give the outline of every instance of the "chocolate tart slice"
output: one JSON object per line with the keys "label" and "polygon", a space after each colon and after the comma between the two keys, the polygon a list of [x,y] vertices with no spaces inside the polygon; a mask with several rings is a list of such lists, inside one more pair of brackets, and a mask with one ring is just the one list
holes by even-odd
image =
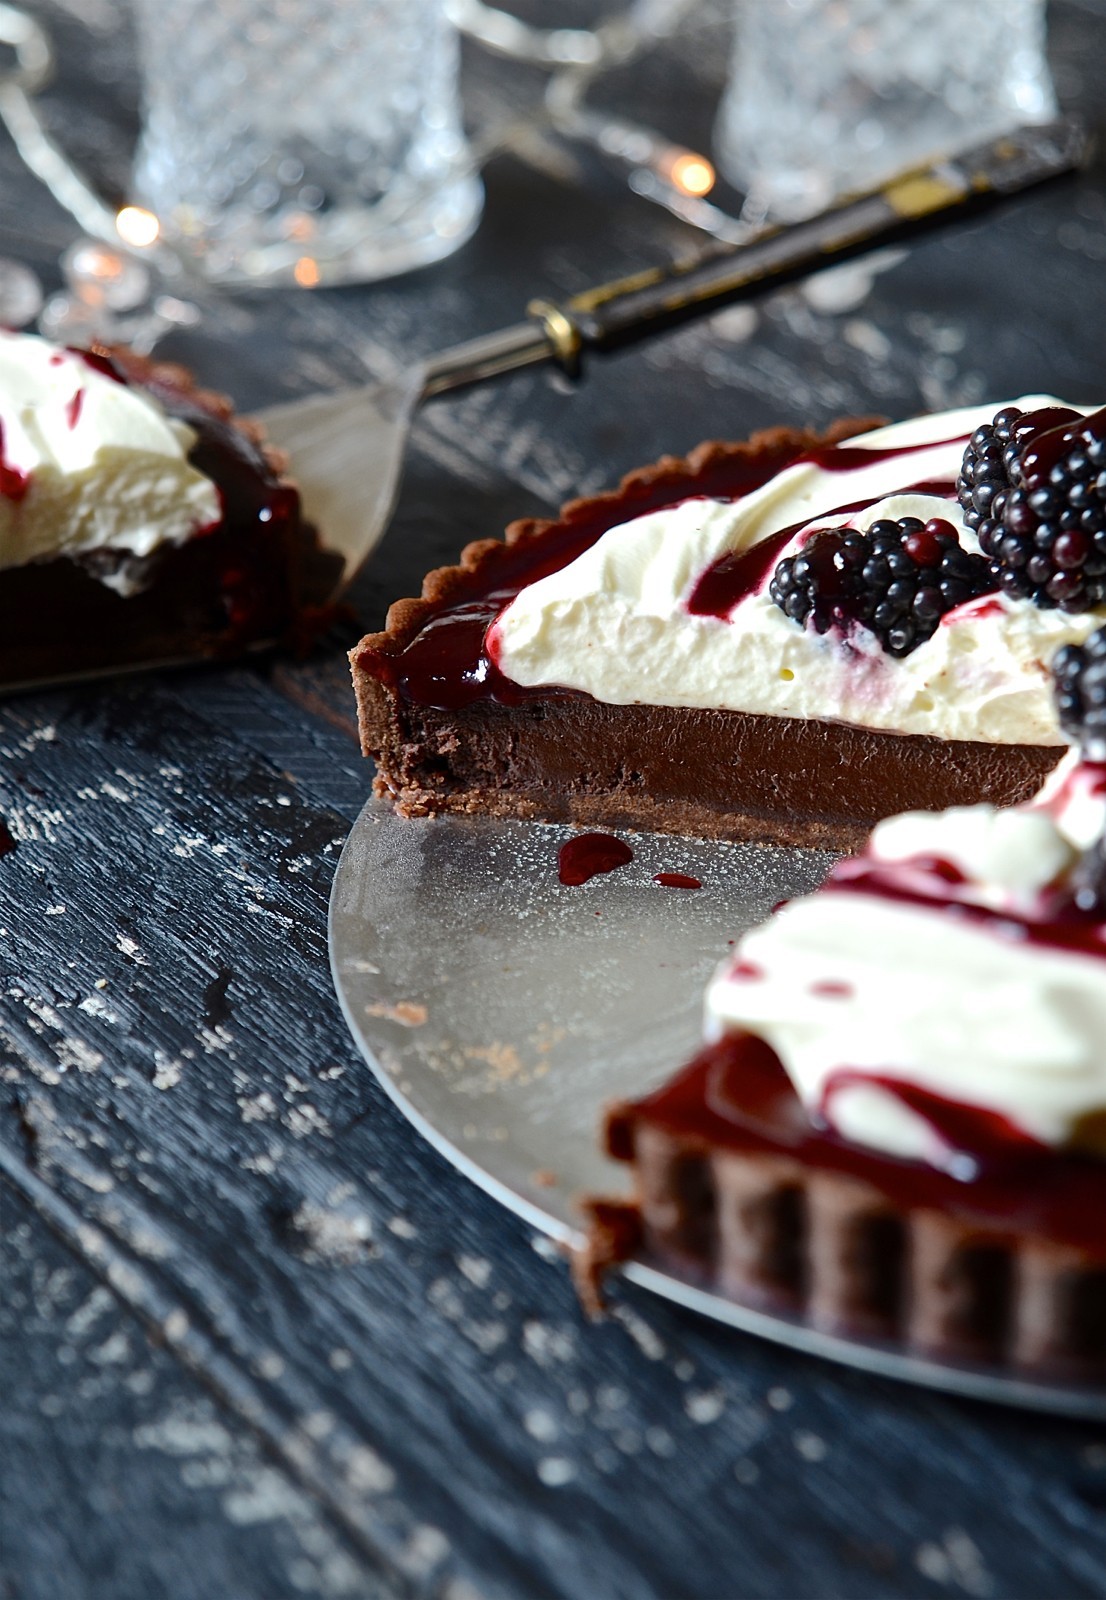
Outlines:
{"label": "chocolate tart slice", "polygon": [[377,762],[376,790],[405,814],[479,813],[839,849],[857,848],[876,820],[903,809],[943,807],[985,799],[1004,806],[1030,797],[1060,756],[1059,746],[999,744],[891,733],[827,720],[645,704],[609,704],[570,689],[524,687],[503,677],[483,647],[487,628],[521,588],[567,566],[613,526],[696,495],[731,500],[760,487],[801,456],[877,426],[874,421],[843,420],[823,434],[780,428],[755,434],[747,443],[706,443],[684,460],[668,458],[628,476],[617,491],[567,504],[556,521],[516,521],[501,540],[480,541],[465,548],[459,565],[429,573],[421,597],[393,604],[385,631],[365,637],[351,653],[363,751]]}
{"label": "chocolate tart slice", "polygon": [[1050,1152],[998,1162],[969,1183],[933,1168],[881,1155],[813,1127],[770,1045],[750,1035],[730,1035],[705,1050],[656,1094],[612,1107],[604,1130],[608,1152],[633,1168],[637,1199],[627,1208],[597,1201],[591,1208],[591,1254],[580,1269],[590,1286],[598,1269],[639,1252],[742,1303],[806,1320],[828,1332],[891,1342],[935,1360],[1005,1364],[1034,1375],[1082,1381],[1106,1381],[1106,1164],[1091,1157]]}
{"label": "chocolate tart slice", "polygon": [[153,361],[121,347],[98,347],[75,354],[94,371],[153,397],[169,418],[185,423],[195,434],[187,462],[214,484],[222,515],[181,542],[162,544],[145,557],[111,547],[32,560],[0,570],[0,687],[163,660],[224,657],[296,633],[310,593],[324,590],[334,563],[321,549],[314,529],[304,521],[296,486],[285,476],[283,457],[268,447],[257,424],[236,416],[227,398],[197,386],[190,372],[179,365]]}

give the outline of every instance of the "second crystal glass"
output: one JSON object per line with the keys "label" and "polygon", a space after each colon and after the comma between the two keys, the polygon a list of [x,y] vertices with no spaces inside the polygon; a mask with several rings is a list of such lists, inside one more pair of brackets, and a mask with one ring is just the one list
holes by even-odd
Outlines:
{"label": "second crystal glass", "polygon": [[898,169],[993,137],[1019,124],[1054,117],[1056,105],[1045,56],[1044,0],[982,0],[971,6],[948,0],[734,0],[735,31],[732,73],[716,126],[716,150],[723,172],[750,197],[750,211],[789,220],[818,211],[836,196],[876,185]]}
{"label": "second crystal glass", "polygon": [[457,39],[439,0],[155,0],[135,0],[144,83],[145,119],[135,172],[136,199],[156,213],[166,236],[213,281],[248,284],[362,281],[391,275],[448,255],[473,232],[482,206],[482,186],[469,169],[460,116]]}

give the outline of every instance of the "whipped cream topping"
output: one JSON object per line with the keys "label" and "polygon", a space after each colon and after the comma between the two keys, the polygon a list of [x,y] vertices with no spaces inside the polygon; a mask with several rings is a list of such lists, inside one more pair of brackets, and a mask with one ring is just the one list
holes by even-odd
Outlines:
{"label": "whipped cream topping", "polygon": [[[640,702],[840,721],[894,732],[999,743],[1062,744],[1046,665],[1063,643],[1083,641],[1103,617],[1098,613],[1070,614],[993,594],[949,612],[932,637],[903,658],[894,660],[863,627],[820,635],[789,620],[771,600],[767,588],[775,563],[798,550],[813,527],[853,526],[864,530],[878,518],[940,517],[952,524],[966,549],[978,553],[978,543],[964,524],[954,488],[968,436],[1000,408],[1001,403],[920,417],[866,434],[784,469],[763,487],[735,501],[693,498],[614,527],[568,566],[523,588],[488,631],[487,650],[503,675],[523,686],[567,686],[614,705]],[[724,616],[692,614],[687,605],[704,575],[722,558],[786,533],[755,584]],[[1031,395],[1010,403],[1028,411],[1060,401]]]}
{"label": "whipped cream topping", "polygon": [[[737,954],[720,968],[706,992],[706,1030],[711,1039],[733,1029],[752,1032],[772,1044],[807,1109],[849,1139],[892,1155],[922,1161],[966,1176],[929,1122],[894,1094],[898,1081],[998,1118],[1034,1142],[1058,1147],[1076,1143],[1106,1155],[1101,1134],[1089,1120],[1106,1109],[1106,925],[1065,910],[1054,889],[1076,860],[1084,841],[1067,830],[1059,785],[1051,802],[1001,812],[987,806],[900,815],[877,826],[864,856],[838,865],[822,890],[791,902],[741,940]],[[1075,788],[1106,785],[1101,766],[1075,780]],[[1065,763],[1067,790],[1072,791],[1074,763]]]}
{"label": "whipped cream topping", "polygon": [[[196,438],[192,428],[170,417],[149,393],[113,379],[78,354],[31,335],[0,332],[0,569],[65,555],[78,557],[102,550],[140,561],[162,545],[176,545],[221,519],[221,499],[214,483],[190,465],[186,457]],[[107,581],[126,592],[133,587],[125,563]]]}

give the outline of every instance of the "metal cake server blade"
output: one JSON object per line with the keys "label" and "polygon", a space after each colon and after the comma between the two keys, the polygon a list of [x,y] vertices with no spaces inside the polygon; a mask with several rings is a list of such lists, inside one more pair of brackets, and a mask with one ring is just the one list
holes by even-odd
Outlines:
{"label": "metal cake server blade", "polygon": [[324,533],[327,549],[343,557],[342,590],[348,584],[385,530],[397,496],[407,439],[413,415],[425,389],[426,369],[420,365],[374,387],[312,397],[275,406],[257,415],[270,443],[286,455],[309,521]]}
{"label": "metal cake server blade", "polygon": [[542,324],[536,320],[459,345],[374,385],[284,402],[255,414],[270,443],[287,456],[289,473],[298,487],[308,520],[320,530],[328,553],[341,555],[345,564],[340,578],[319,600],[333,600],[340,596],[385,531],[397,496],[414,411],[425,398],[554,356]]}

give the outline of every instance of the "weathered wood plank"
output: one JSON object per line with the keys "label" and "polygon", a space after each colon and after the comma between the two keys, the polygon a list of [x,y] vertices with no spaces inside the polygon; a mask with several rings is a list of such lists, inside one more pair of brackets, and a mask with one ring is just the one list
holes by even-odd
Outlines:
{"label": "weathered wood plank", "polygon": [[[1019,1463],[1027,1437],[1061,1483],[1080,1471],[1081,1432],[1031,1420],[1004,1427],[988,1414],[830,1373],[629,1298],[626,1324],[586,1329],[561,1272],[519,1248],[522,1231],[416,1142],[356,1062],[333,1010],[321,945],[327,882],[343,820],[158,688],[52,697],[49,723],[15,707],[0,717],[0,746],[22,764],[21,790],[0,790],[0,805],[21,842],[2,866],[10,958],[4,1049],[20,1112],[1,1125],[6,1170],[142,1318],[159,1321],[165,1339],[359,1540],[401,1567],[419,1524],[438,1526],[483,1576],[524,1594],[631,1594],[647,1570],[658,1594],[715,1593],[740,1561],[745,1592],[770,1594],[779,1576],[819,1568],[819,1593],[879,1594],[891,1558],[901,1594],[927,1593],[926,1566],[977,1560],[994,1584],[1027,1571],[1024,1543],[1013,1570],[1002,1565],[1018,1519],[1046,1555],[1033,1594],[1063,1574],[1071,1593],[1095,1593],[1085,1569],[1103,1542],[1074,1486],[1049,1503],[1030,1505],[1032,1478]],[[786,1483],[788,1550],[775,1526],[750,1521],[754,1473],[774,1502]],[[55,1215],[34,1180],[104,1240]],[[993,1505],[994,1472],[1004,1473],[1014,1510]],[[874,1505],[891,1554],[871,1556]],[[678,1526],[631,1507],[678,1507]],[[128,876],[104,868],[125,841]],[[56,962],[59,924],[68,932],[66,963]],[[926,1485],[910,1483],[919,1454],[926,1462]],[[1056,1548],[1070,1525],[1084,1541]]]}

